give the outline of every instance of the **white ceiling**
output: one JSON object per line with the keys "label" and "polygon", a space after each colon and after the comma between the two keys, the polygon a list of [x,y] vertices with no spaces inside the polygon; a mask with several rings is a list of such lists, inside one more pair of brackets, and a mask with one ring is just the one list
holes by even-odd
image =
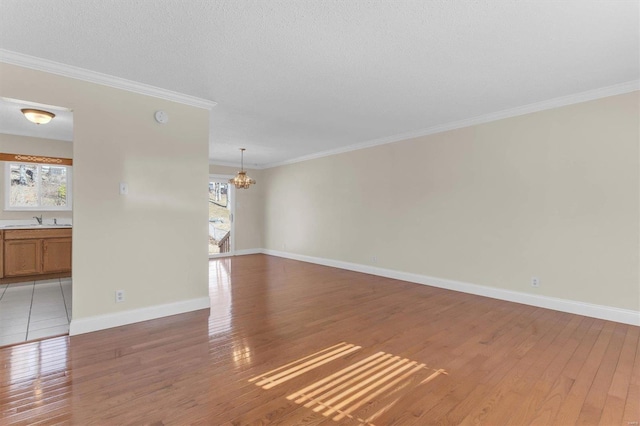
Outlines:
{"label": "white ceiling", "polygon": [[0,48],[142,83],[217,102],[212,114],[210,158],[214,161],[238,163],[238,147],[246,147],[246,164],[263,166],[373,141],[385,140],[521,106],[638,80],[640,72],[639,2],[635,0],[560,0],[556,1],[470,0],[386,0],[307,0],[217,0],[213,1],[157,0],[60,0],[44,3],[40,0],[0,0]]}

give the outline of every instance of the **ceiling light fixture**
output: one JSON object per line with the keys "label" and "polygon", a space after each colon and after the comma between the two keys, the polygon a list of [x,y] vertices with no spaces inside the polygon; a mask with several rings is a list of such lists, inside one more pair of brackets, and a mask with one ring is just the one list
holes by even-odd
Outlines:
{"label": "ceiling light fixture", "polygon": [[28,120],[36,124],[46,124],[50,122],[56,115],[47,111],[35,109],[21,109],[21,111]]}
{"label": "ceiling light fixture", "polygon": [[241,154],[241,169],[238,173],[234,178],[229,180],[229,183],[235,185],[236,188],[241,189],[245,189],[249,188],[251,184],[255,184],[256,182],[255,180],[246,175],[246,173],[243,168],[243,155],[246,148],[240,148]]}

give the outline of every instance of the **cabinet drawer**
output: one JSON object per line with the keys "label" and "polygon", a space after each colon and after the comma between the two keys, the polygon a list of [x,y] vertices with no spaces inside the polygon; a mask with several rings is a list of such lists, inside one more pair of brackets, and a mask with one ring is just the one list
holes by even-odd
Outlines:
{"label": "cabinet drawer", "polygon": [[4,230],[4,240],[29,239],[56,238],[72,237],[72,228],[64,228],[62,229],[32,229],[10,230]]}

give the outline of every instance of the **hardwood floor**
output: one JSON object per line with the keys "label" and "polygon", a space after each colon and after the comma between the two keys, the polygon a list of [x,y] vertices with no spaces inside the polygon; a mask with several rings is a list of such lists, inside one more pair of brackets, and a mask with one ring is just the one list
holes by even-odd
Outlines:
{"label": "hardwood floor", "polygon": [[436,424],[539,425],[562,424],[637,425],[640,418],[640,327],[636,327],[264,255],[251,255],[210,261],[211,312],[199,311],[78,336],[54,338],[0,349],[0,424],[68,424],[233,425],[256,424],[293,425],[419,425]]}

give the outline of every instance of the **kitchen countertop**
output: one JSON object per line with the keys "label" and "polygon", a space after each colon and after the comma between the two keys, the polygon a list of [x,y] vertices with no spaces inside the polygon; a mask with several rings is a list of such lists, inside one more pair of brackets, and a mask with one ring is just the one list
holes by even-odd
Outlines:
{"label": "kitchen countertop", "polygon": [[56,224],[58,225],[50,224],[46,224],[44,225],[0,225],[0,230],[9,230],[32,229],[57,229],[72,228],[72,224]]}

